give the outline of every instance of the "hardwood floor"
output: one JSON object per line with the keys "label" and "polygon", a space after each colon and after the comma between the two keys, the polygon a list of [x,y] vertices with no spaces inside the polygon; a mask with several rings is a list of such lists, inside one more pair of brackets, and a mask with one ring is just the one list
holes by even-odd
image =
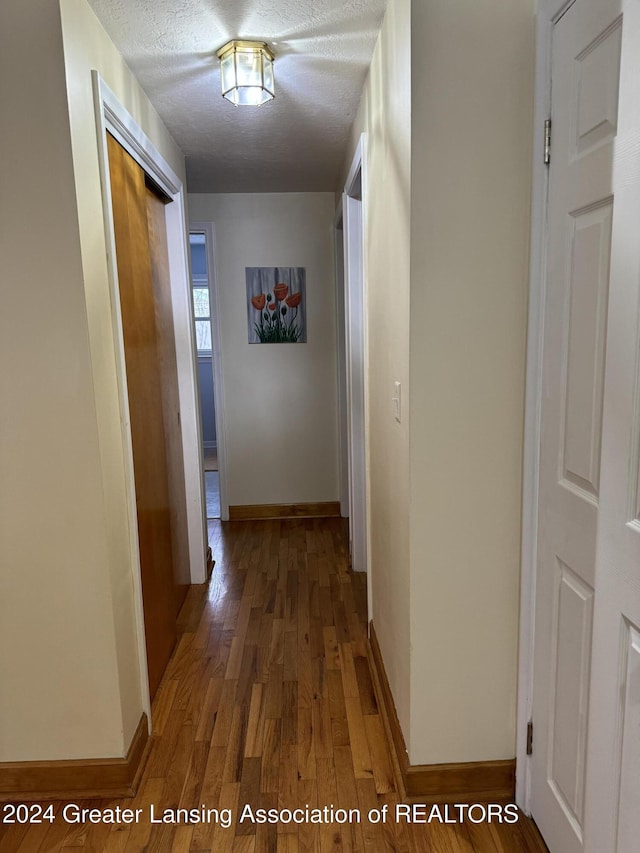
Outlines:
{"label": "hardwood floor", "polygon": [[[152,748],[138,794],[133,800],[81,802],[81,807],[141,809],[139,822],[131,824],[68,824],[60,817],[65,804],[55,804],[56,822],[30,826],[0,827],[1,853],[65,853],[114,851],[252,853],[313,851],[319,853],[345,851],[458,853],[508,853],[545,851],[530,821],[523,818],[515,825],[488,823],[406,825],[391,818],[398,798],[383,727],[366,658],[366,577],[348,572],[346,544],[341,519],[313,520],[209,523],[210,541],[216,563],[210,585],[191,588],[179,619],[180,640],[154,701]],[[283,824],[237,822],[246,803],[256,809],[333,808],[359,810],[361,823]],[[199,809],[202,803],[221,819],[197,824],[152,824],[149,819],[151,805],[157,820],[165,809]],[[367,814],[387,806],[391,817],[384,823],[371,823]],[[221,824],[229,808],[235,817],[229,828]]]}

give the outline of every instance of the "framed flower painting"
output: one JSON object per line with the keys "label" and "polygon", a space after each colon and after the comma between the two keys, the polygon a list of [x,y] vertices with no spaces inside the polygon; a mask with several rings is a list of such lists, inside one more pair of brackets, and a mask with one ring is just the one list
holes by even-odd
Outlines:
{"label": "framed flower painting", "polygon": [[247,306],[248,316],[248,343],[306,343],[306,282],[305,267],[247,267],[246,272]]}

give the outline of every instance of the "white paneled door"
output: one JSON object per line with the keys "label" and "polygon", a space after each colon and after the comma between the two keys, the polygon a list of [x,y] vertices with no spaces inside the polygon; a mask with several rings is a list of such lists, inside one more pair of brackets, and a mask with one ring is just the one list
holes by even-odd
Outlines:
{"label": "white paneled door", "polygon": [[640,7],[638,0],[623,0],[620,10],[612,9],[610,14],[621,13],[614,38],[622,42],[617,126],[612,175],[613,210],[606,356],[604,386],[600,492],[601,496],[596,553],[596,588],[593,635],[591,705],[588,735],[585,836],[587,853],[611,850],[617,853],[637,853],[640,849],[640,353]]}
{"label": "white paneled door", "polygon": [[640,389],[639,381],[640,193],[640,5],[638,0],[576,0],[552,28],[552,148],[550,169],[544,334],[537,588],[536,594],[531,811],[552,853],[634,853],[640,849]]}

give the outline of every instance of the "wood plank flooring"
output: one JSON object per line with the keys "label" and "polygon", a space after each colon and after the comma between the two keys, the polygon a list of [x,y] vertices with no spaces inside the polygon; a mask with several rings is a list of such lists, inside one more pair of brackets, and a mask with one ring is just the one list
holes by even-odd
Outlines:
{"label": "wood plank flooring", "polygon": [[[210,541],[216,563],[210,585],[191,588],[179,620],[180,639],[158,691],[152,713],[155,737],[138,796],[129,800],[80,803],[84,807],[142,809],[138,824],[68,824],[60,818],[64,804],[56,804],[56,822],[30,826],[0,827],[0,853],[78,853],[79,848],[92,853],[166,853],[280,853],[365,853],[460,853],[537,853],[545,850],[530,822],[523,818],[516,825],[463,823],[408,826],[392,819],[376,824],[366,819],[369,811],[387,807],[391,815],[398,800],[390,757],[366,659],[366,577],[348,572],[346,542],[341,519],[209,523]],[[358,810],[362,822],[311,824],[238,822],[246,803],[256,809],[333,808]],[[148,811],[153,804],[157,818],[166,809],[199,809],[202,803],[223,818],[229,808],[234,818],[229,828],[214,820],[196,824],[151,824]]]}

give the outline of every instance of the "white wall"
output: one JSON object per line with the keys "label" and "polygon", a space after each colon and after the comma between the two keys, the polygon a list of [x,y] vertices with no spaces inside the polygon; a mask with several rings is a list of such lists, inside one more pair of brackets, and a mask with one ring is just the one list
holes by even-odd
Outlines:
{"label": "white wall", "polygon": [[[534,0],[390,0],[353,132],[343,175],[362,130],[367,131],[368,190],[365,202],[368,351],[368,408],[373,618],[412,765],[512,758],[515,754],[515,722],[521,485],[534,27]],[[394,422],[391,404],[394,380],[402,382],[403,423]]]}
{"label": "white wall", "polygon": [[1,210],[3,310],[0,314],[2,424],[0,430],[0,685],[0,762],[124,756],[142,712],[141,664],[135,614],[122,441],[98,161],[91,69],[96,67],[178,174],[183,175],[183,158],[85,1],[9,0],[0,5],[3,200]]}
{"label": "white wall", "polygon": [[95,408],[67,106],[60,17],[57,4],[42,0],[3,3],[0,9],[3,167],[2,237],[1,390],[2,406],[0,500],[0,633],[0,761],[123,755],[123,735],[100,465],[98,428]]}
{"label": "white wall", "polygon": [[[221,361],[223,376],[227,492],[229,505],[338,501],[335,297],[332,226],[334,211],[333,193],[285,193],[281,194],[195,194],[189,196],[189,214],[192,221],[213,221],[216,235],[216,271],[221,334]],[[307,344],[248,345],[245,266],[297,266],[306,267]]]}
{"label": "white wall", "polygon": [[[410,0],[390,0],[350,141],[344,179],[361,132],[365,132],[366,185],[364,198],[366,317],[368,341],[367,368],[369,488],[370,569],[372,577],[373,619],[403,731],[409,735],[410,646],[409,621],[409,344],[411,152],[411,72],[409,48],[411,20]],[[395,381],[400,381],[406,414],[401,423],[396,422],[391,401]]]}
{"label": "white wall", "polygon": [[411,602],[412,677],[410,754],[413,764],[512,758],[515,754],[515,725],[522,456],[533,85],[534,0],[430,0],[413,4],[412,49],[413,101],[411,246]]}

